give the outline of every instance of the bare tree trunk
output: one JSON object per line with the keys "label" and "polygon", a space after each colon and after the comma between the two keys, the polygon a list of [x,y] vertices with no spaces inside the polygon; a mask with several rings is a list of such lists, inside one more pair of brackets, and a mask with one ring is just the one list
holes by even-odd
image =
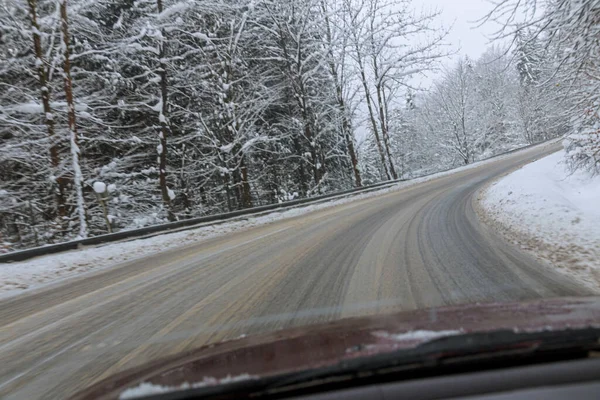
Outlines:
{"label": "bare tree trunk", "polygon": [[[326,36],[329,47],[328,55],[330,72],[335,82],[337,100],[342,119],[342,127],[344,138],[346,142],[347,151],[351,161],[356,187],[362,187],[362,182],[360,172],[358,168],[358,162],[354,146],[354,141],[352,135],[352,126],[347,114],[346,104],[344,98],[341,79],[338,73],[332,48],[333,46],[333,38],[327,5],[327,1],[321,0],[321,7],[323,12],[326,29]],[[341,59],[345,60],[345,54]],[[342,78],[343,76],[343,69],[342,71]]]}
{"label": "bare tree trunk", "polygon": [[[377,97],[377,102],[379,114],[379,118],[382,136],[386,153],[388,157],[389,167],[389,172],[393,179],[397,179],[397,175],[394,166],[391,154],[389,142],[389,137],[387,125],[387,121],[384,108],[384,97],[382,84],[383,84],[380,72],[376,53],[372,53],[372,64],[374,76],[376,93]],[[376,27],[374,26],[375,20],[375,14],[373,13],[370,19],[370,29],[369,31],[372,49],[374,51],[376,47],[373,34],[374,35],[376,31]],[[372,4],[373,7],[376,3]]]}
{"label": "bare tree trunk", "polygon": [[[298,101],[301,111],[304,127],[304,136],[309,143],[314,181],[317,188],[321,179],[321,169],[318,165],[315,134],[312,129],[312,119],[310,114],[308,100],[306,94],[307,92],[301,78],[297,81],[297,93]],[[300,50],[298,50],[297,61],[297,68],[296,72],[297,76],[302,76],[300,71],[301,61],[301,55]]]}
{"label": "bare tree trunk", "polygon": [[228,173],[223,176],[225,190],[227,202],[228,210],[230,212],[234,210],[232,202],[231,195],[230,180],[229,173]]}
{"label": "bare tree trunk", "polygon": [[354,48],[356,52],[356,60],[358,64],[361,82],[362,84],[369,114],[369,118],[376,143],[381,162],[386,175],[387,180],[391,179],[390,173],[379,134],[379,130],[376,122],[372,99],[369,89],[362,52],[359,44],[360,40],[357,32],[353,29],[352,33],[354,44]]}
{"label": "bare tree trunk", "polygon": [[[9,241],[13,243],[18,242],[20,248],[22,244],[22,237],[17,220],[17,215],[13,214],[7,214],[6,220],[7,228],[8,234],[9,232],[10,237]],[[12,216],[12,221],[10,220]]]}
{"label": "bare tree trunk", "polygon": [[[167,138],[169,134],[169,128],[167,120],[168,106],[167,66],[164,62],[165,52],[164,39],[166,32],[161,29],[161,36],[159,44],[159,67],[158,72],[160,79],[161,109],[159,112],[159,120],[161,127],[159,138],[159,184],[164,205],[167,211],[169,221],[175,221],[176,219],[171,207],[171,199],[167,182]],[[157,0],[157,11],[159,14],[163,12],[163,7],[162,0]]]}
{"label": "bare tree trunk", "polygon": [[189,218],[189,213],[191,206],[191,202],[189,197],[187,181],[185,175],[185,154],[186,148],[185,144],[186,143],[182,144],[181,155],[180,178],[179,177],[182,201],[185,211]]}
{"label": "bare tree trunk", "polygon": [[[365,72],[362,63],[362,61],[359,61],[360,74],[363,87],[371,124],[372,128],[376,141],[378,152],[380,156],[381,162],[386,174],[387,179],[390,180],[391,176],[380,139],[379,132],[372,105],[372,101],[369,89]],[[359,50],[357,47],[357,53]],[[359,60],[360,60],[360,56],[358,56]]]}
{"label": "bare tree trunk", "polygon": [[[279,166],[277,160],[272,155],[268,154],[265,158],[265,162],[267,166],[271,173],[272,179],[268,180],[267,184],[268,196],[269,196],[268,203],[276,203],[278,199],[278,195],[280,186],[280,181],[278,168]],[[274,154],[276,152],[276,148],[273,144],[269,144],[269,148],[270,152]],[[256,197],[260,202],[260,198],[257,193]]]}
{"label": "bare tree trunk", "polygon": [[247,168],[245,164],[245,158],[243,154],[241,157],[240,166],[242,182],[241,181],[242,189],[242,204],[244,208],[248,208],[252,207],[252,203],[251,190],[250,185],[248,181],[248,172]]}
{"label": "bare tree trunk", "polygon": [[34,236],[34,240],[35,246],[39,246],[38,234],[36,226],[36,223],[34,211],[30,201],[28,201],[28,207],[30,223],[30,226],[33,232]]}
{"label": "bare tree trunk", "polygon": [[469,164],[471,156],[469,148],[468,140],[466,132],[465,119],[464,114],[461,120],[462,129],[463,137],[463,141],[464,145],[463,149],[464,153],[464,159],[465,165]]}
{"label": "bare tree trunk", "polygon": [[[384,96],[382,92],[383,89],[380,82],[376,86],[377,97],[378,103],[380,124],[381,128],[384,145],[388,159],[390,171],[392,178],[396,180],[398,178],[393,161],[390,148],[389,139],[389,134],[387,122],[387,119],[385,115],[384,104]],[[374,65],[376,68],[377,64],[374,59]]]}
{"label": "bare tree trunk", "polygon": [[[300,183],[300,189],[303,196],[306,196],[308,192],[306,172],[304,166],[304,154],[303,150],[302,145],[299,140],[298,135],[293,135],[293,142],[294,148],[299,158],[299,164],[298,175]],[[291,106],[288,106],[289,115],[293,115],[292,111]],[[286,97],[286,103],[288,100]]]}
{"label": "bare tree trunk", "polygon": [[298,174],[299,174],[300,186],[303,196],[306,196],[307,192],[306,175],[304,167],[303,154],[302,148],[297,136],[294,136],[293,141],[294,146],[295,150],[298,155],[300,160]]}
{"label": "bare tree trunk", "polygon": [[[38,77],[41,93],[41,97],[44,113],[45,122],[50,140],[50,158],[52,170],[54,175],[58,175],[57,171],[60,163],[60,159],[56,135],[55,134],[53,114],[50,104],[50,90],[47,85],[48,81],[41,42],[40,31],[40,27],[37,21],[37,4],[36,0],[28,0],[29,9],[33,35],[34,53],[35,53]],[[66,213],[65,196],[66,183],[64,177],[57,177],[56,182],[58,186],[55,198],[57,214],[61,222]]]}
{"label": "bare tree trunk", "polygon": [[208,200],[206,195],[206,191],[204,187],[205,186],[200,186],[199,190],[201,198],[201,201],[203,205],[207,205],[208,204]]}
{"label": "bare tree trunk", "polygon": [[[236,169],[232,171],[231,175],[233,179],[233,184],[232,186],[234,190],[235,198],[235,209],[239,209],[243,208],[242,199],[243,197],[241,183],[241,174],[239,168],[236,167]],[[234,163],[237,164],[237,160],[234,160]]]}
{"label": "bare tree trunk", "polygon": [[[302,62],[302,54],[299,43],[296,53],[296,69],[290,62],[291,57],[286,44],[285,40],[281,39],[280,45],[285,57],[287,67],[290,73],[291,86],[294,91],[295,96],[302,115],[304,131],[304,135],[309,144],[313,174],[315,185],[318,187],[320,179],[320,171],[317,164],[316,142],[311,127],[312,120],[309,115],[307,93],[302,79],[303,73],[301,70]],[[279,25],[280,37],[284,38],[285,36]],[[293,76],[301,77],[294,81]],[[304,175],[303,167],[300,174]]]}
{"label": "bare tree trunk", "polygon": [[461,105],[460,103],[461,109],[461,127],[463,139],[463,145],[464,159],[465,165],[469,164],[471,155],[470,154],[470,150],[469,141],[467,136],[466,119],[466,102],[465,85],[464,82],[461,86]]}
{"label": "bare tree trunk", "polygon": [[359,168],[358,167],[358,161],[354,145],[354,140],[347,115],[343,117],[343,122],[344,136],[346,141],[347,149],[348,153],[350,157],[355,180],[355,187],[362,187],[362,181]]}
{"label": "bare tree trunk", "polygon": [[309,143],[310,152],[311,156],[311,161],[313,173],[313,177],[315,182],[315,185],[319,185],[320,179],[320,169],[318,165],[317,155],[315,147],[316,144],[314,140],[313,134],[308,121],[307,122],[307,117],[303,110],[304,128],[304,132],[305,136]]}
{"label": "bare tree trunk", "polygon": [[74,172],[74,185],[76,193],[77,203],[77,209],[79,221],[79,237],[83,238],[87,237],[87,227],[85,209],[85,204],[83,194],[83,177],[79,162],[80,150],[78,144],[78,139],[75,109],[72,87],[72,80],[70,70],[70,44],[69,29],[67,13],[67,0],[61,0],[60,5],[60,11],[64,52],[63,57],[64,87],[68,111],[68,124],[70,135],[70,143],[72,159],[72,164]]}

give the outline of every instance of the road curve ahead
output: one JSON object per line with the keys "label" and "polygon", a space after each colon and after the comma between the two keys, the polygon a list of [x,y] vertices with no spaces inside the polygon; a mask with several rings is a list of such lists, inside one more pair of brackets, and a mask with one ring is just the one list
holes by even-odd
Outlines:
{"label": "road curve ahead", "polygon": [[516,167],[557,149],[555,145],[538,147],[497,159],[480,166],[373,198],[359,200],[148,257],[0,302],[0,398],[53,399],[63,398],[117,371],[186,349],[239,336],[358,315],[473,302],[506,301],[589,294],[586,290],[502,241],[478,222],[473,206],[475,192],[488,181]]}

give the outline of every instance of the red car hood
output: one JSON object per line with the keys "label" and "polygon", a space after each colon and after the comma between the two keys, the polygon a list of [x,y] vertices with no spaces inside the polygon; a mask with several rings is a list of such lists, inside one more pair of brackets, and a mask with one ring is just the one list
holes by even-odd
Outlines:
{"label": "red car hood", "polygon": [[521,332],[593,327],[600,327],[600,297],[584,298],[564,298],[518,303],[494,303],[446,307],[374,316],[351,318],[320,325],[313,325],[238,339],[204,347],[154,362],[138,368],[118,374],[96,384],[75,396],[75,399],[91,398],[108,399],[118,398],[125,389],[137,386],[144,382],[175,388],[195,383],[202,385],[226,383],[240,379],[250,379],[330,366],[345,360],[390,352],[400,349],[409,348],[439,337],[464,333],[494,331],[507,329]]}

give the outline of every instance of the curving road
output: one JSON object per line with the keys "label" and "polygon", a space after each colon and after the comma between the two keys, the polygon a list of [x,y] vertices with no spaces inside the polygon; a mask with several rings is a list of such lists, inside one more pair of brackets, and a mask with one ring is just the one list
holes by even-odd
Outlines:
{"label": "curving road", "polygon": [[486,182],[518,166],[556,150],[556,146],[543,146],[512,154],[480,166],[370,199],[360,200],[155,255],[0,302],[0,398],[51,399],[63,398],[105,376],[151,359],[208,343],[250,334],[363,314],[473,302],[521,300],[545,297],[588,294],[586,290],[504,242],[479,223],[474,211],[474,195]]}

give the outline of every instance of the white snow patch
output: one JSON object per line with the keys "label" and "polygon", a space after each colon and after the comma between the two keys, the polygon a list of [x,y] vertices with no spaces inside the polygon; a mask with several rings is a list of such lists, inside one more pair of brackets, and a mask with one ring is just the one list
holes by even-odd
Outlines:
{"label": "white snow patch", "polygon": [[249,140],[245,143],[244,144],[241,149],[242,152],[245,152],[257,143],[261,142],[265,141],[264,142],[268,141],[268,137],[262,136],[258,136],[260,137],[256,137]]}
{"label": "white snow patch", "polygon": [[158,20],[162,20],[166,19],[175,14],[183,12],[193,5],[192,4],[191,2],[184,1],[186,2],[180,2],[173,5],[167,8],[156,16]]}
{"label": "white snow patch", "polygon": [[39,113],[43,112],[43,108],[41,104],[31,101],[33,102],[18,104],[8,109],[17,112],[28,114],[32,114]]}
{"label": "white snow patch", "polygon": [[95,183],[94,181],[93,188],[94,192],[98,194],[101,194],[106,192],[106,185],[105,183],[100,181],[96,181]]}
{"label": "white snow patch", "polygon": [[201,40],[209,41],[210,40],[209,37],[205,34],[201,32],[195,32],[191,34],[193,35],[192,36]]}
{"label": "white snow patch", "polygon": [[155,104],[155,105],[150,107],[153,111],[160,112],[162,112],[163,103],[162,98]]}
{"label": "white snow patch", "polygon": [[483,212],[482,218],[506,234],[508,238],[525,250],[530,251],[548,261],[561,272],[574,278],[593,289],[600,290],[600,206],[600,176],[591,177],[586,171],[569,174],[564,163],[565,155],[564,151],[560,151],[523,167],[498,181],[484,191],[480,202]]}
{"label": "white snow patch", "polygon": [[203,381],[195,383],[191,383],[185,382],[178,387],[157,385],[150,383],[144,382],[135,387],[127,389],[120,394],[119,399],[123,400],[127,399],[131,399],[166,393],[192,389],[204,387],[208,386],[221,385],[254,379],[258,377],[247,374],[242,374],[237,376],[230,376],[220,379],[209,377],[204,377]]}
{"label": "white snow patch", "polygon": [[114,24],[113,25],[113,29],[118,29],[122,28],[123,18],[123,13],[122,11],[116,23]]}
{"label": "white snow patch", "polygon": [[83,119],[91,119],[93,118],[91,114],[85,111],[80,111],[82,112],[79,112],[78,116]]}
{"label": "white snow patch", "polygon": [[232,143],[229,144],[220,146],[220,151],[224,153],[230,153],[232,150],[234,146],[234,144]]}
{"label": "white snow patch", "polygon": [[398,341],[427,341],[439,338],[444,337],[462,334],[463,332],[459,330],[443,330],[439,331],[421,330],[416,330],[398,334],[393,334],[383,331],[373,332],[373,335],[379,337],[393,340]]}
{"label": "white snow patch", "polygon": [[172,189],[168,188],[167,189],[167,193],[170,200],[174,200],[176,197],[175,193]]}
{"label": "white snow patch", "polygon": [[[4,110],[8,112],[16,112],[20,113],[29,114],[43,113],[43,108],[42,104],[34,101],[30,101],[30,102],[18,104],[11,106],[5,107]],[[67,107],[67,102],[53,102],[49,105],[54,109],[58,108],[63,109]],[[88,109],[88,105],[84,103],[79,103],[74,106],[76,111],[84,111]]]}
{"label": "white snow patch", "polygon": [[[390,187],[366,193],[334,197],[324,202],[289,209],[243,216],[220,224],[209,224],[192,229],[146,238],[112,243],[40,257],[25,261],[4,264],[0,270],[0,298],[18,295],[28,290],[37,288],[85,273],[111,267],[175,248],[198,243],[215,237],[222,236],[235,232],[324,209],[383,195],[438,178],[479,167],[510,156],[506,155],[489,160],[476,163],[463,167],[399,183]],[[154,220],[148,221],[138,221],[139,227],[158,222]],[[155,167],[141,172],[149,174],[157,172]],[[118,198],[123,202],[129,201],[122,195]],[[538,147],[523,152],[537,150]],[[228,169],[222,168],[226,174]]]}

